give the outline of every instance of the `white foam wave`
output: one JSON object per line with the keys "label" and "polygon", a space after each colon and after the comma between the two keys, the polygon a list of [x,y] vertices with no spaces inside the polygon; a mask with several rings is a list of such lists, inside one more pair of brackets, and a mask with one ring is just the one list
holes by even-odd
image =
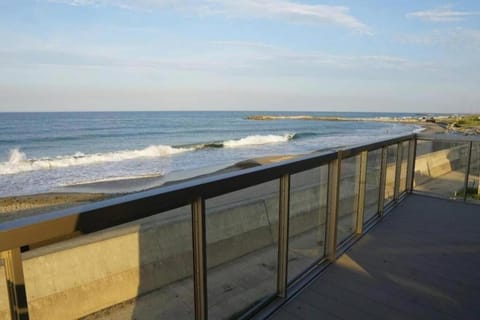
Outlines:
{"label": "white foam wave", "polygon": [[420,133],[425,130],[427,129],[424,127],[420,127],[416,128],[414,131],[413,129],[413,133]]}
{"label": "white foam wave", "polygon": [[[138,150],[126,150],[103,153],[89,154],[78,152],[72,155],[62,156],[58,156],[54,158],[47,158],[29,159],[26,154],[18,149],[11,149],[8,161],[4,162],[0,162],[0,175],[15,174],[25,172],[87,165],[112,162],[117,162],[142,158],[150,158],[163,157],[188,151],[193,151],[197,149],[195,146],[183,147],[174,147],[167,145],[154,145]],[[286,142],[294,137],[294,134],[287,134],[283,135],[254,135],[236,140],[229,140],[222,143],[225,148],[233,148]]]}
{"label": "white foam wave", "polygon": [[0,175],[4,175],[30,171],[86,165],[109,162],[116,162],[141,158],[147,158],[162,157],[180,153],[193,150],[192,148],[176,148],[166,145],[153,145],[140,150],[125,150],[113,152],[90,154],[84,154],[78,151],[75,155],[59,156],[55,158],[27,159],[26,154],[17,149],[11,149],[9,160],[0,164]]}
{"label": "white foam wave", "polygon": [[223,142],[224,147],[229,148],[244,147],[246,146],[259,145],[275,143],[286,142],[293,138],[294,134],[287,134],[283,135],[256,135],[248,136],[244,138],[237,140],[229,140]]}

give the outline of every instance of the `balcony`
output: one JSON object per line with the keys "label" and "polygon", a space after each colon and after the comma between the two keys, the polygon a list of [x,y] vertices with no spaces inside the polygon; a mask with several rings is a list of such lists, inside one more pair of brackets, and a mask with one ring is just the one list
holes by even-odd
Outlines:
{"label": "balcony", "polygon": [[480,294],[480,278],[478,272],[480,261],[480,207],[476,205],[417,195],[410,195],[396,207],[386,219],[363,237],[322,274],[273,315],[272,319],[365,319],[476,319],[480,313],[478,301]]}
{"label": "balcony", "polygon": [[[154,319],[303,318],[348,318],[355,313],[364,318],[379,317],[387,311],[399,318],[419,317],[456,318],[477,314],[474,303],[479,283],[475,273],[475,262],[479,262],[480,239],[476,236],[480,221],[474,214],[480,212],[478,187],[480,166],[480,139],[474,137],[410,135],[322,154],[314,154],[285,162],[186,182],[96,203],[0,224],[0,248],[4,262],[0,274],[4,272],[6,281],[0,283],[0,319],[28,319]],[[401,311],[413,307],[413,313]]]}

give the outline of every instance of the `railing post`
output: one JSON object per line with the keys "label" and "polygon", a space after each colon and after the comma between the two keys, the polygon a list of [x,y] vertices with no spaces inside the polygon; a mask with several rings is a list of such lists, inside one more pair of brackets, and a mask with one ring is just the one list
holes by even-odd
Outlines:
{"label": "railing post", "polygon": [[192,215],[192,231],[193,253],[193,271],[194,293],[194,297],[195,319],[200,320],[206,320],[208,317],[207,292],[207,274],[206,251],[206,239],[205,202],[203,198],[198,197],[191,203]]}
{"label": "railing post", "polygon": [[279,207],[279,221],[278,244],[278,262],[277,285],[277,295],[282,298],[286,298],[286,293],[288,281],[288,254],[289,220],[289,211],[290,189],[290,174],[281,175],[280,182]]}
{"label": "railing post", "polygon": [[329,163],[328,193],[327,214],[327,225],[326,248],[326,256],[331,262],[335,261],[336,257],[337,235],[337,230],[338,208],[340,186],[341,164],[341,151],[338,151],[337,158]]}
{"label": "railing post", "polygon": [[24,280],[23,267],[20,248],[16,248],[8,251],[2,252],[2,256],[4,260],[5,274],[8,291],[8,295],[11,317],[12,320],[27,320],[29,319],[27,298]]}
{"label": "railing post", "polygon": [[379,216],[383,216],[384,212],[385,191],[387,164],[388,150],[388,146],[384,146],[382,149],[381,163],[380,178],[379,189],[378,208],[378,212]]}
{"label": "railing post", "polygon": [[366,189],[367,167],[367,162],[368,152],[363,150],[360,155],[359,178],[359,184],[357,206],[356,229],[356,234],[362,234],[363,230],[364,215],[365,203]]}
{"label": "railing post", "polygon": [[471,164],[472,150],[473,142],[471,141],[470,140],[469,145],[467,160],[467,165],[465,174],[464,189],[464,202],[466,202],[467,196],[468,184],[469,180],[470,168]]}
{"label": "railing post", "polygon": [[400,193],[400,189],[401,171],[403,155],[403,151],[402,142],[401,142],[397,144],[397,151],[396,156],[397,154],[396,161],[395,176],[394,187],[394,201],[398,201]]}
{"label": "railing post", "polygon": [[410,140],[409,141],[408,159],[407,166],[407,182],[406,184],[407,192],[412,194],[414,187],[415,163],[416,157],[417,141],[416,136]]}
{"label": "railing post", "polygon": [[328,207],[328,174],[329,176],[328,167],[326,171],[323,165],[320,169],[320,195],[318,201],[319,208],[325,207],[325,215],[322,214],[322,210],[319,210],[317,217],[319,225],[325,225],[325,228],[317,228],[317,242],[322,245],[325,250],[326,246],[326,211]]}
{"label": "railing post", "polygon": [[477,171],[479,174],[479,176],[477,182],[477,195],[480,196],[480,143],[476,143],[475,146],[475,150],[472,143],[472,154],[471,159],[473,156],[473,155],[474,150],[476,153],[477,163],[473,163],[476,167]]}

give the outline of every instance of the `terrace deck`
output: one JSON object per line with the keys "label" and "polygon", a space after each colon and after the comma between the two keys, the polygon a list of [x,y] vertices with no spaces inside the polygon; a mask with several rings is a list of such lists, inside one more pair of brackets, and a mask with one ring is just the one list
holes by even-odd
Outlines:
{"label": "terrace deck", "polygon": [[480,221],[480,206],[472,204],[417,195],[409,195],[379,224],[362,238],[348,251],[306,288],[270,317],[275,320],[289,319],[477,319],[480,315]]}

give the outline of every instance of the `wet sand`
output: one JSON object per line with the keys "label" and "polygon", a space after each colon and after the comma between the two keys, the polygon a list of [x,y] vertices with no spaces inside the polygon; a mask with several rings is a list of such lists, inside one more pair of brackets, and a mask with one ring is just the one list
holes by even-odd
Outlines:
{"label": "wet sand", "polygon": [[11,220],[16,218],[30,216],[53,211],[91,202],[94,202],[123,195],[181,182],[195,178],[230,172],[262,165],[273,163],[290,159],[297,156],[282,155],[280,156],[271,156],[258,158],[242,161],[230,166],[220,168],[210,167],[184,172],[175,172],[169,175],[105,181],[82,184],[65,187],[56,192],[32,195],[5,197],[0,199],[0,222]]}
{"label": "wet sand", "polygon": [[436,123],[422,123],[422,125],[424,128],[424,130],[420,132],[423,134],[442,134],[447,133],[447,131],[446,127]]}

